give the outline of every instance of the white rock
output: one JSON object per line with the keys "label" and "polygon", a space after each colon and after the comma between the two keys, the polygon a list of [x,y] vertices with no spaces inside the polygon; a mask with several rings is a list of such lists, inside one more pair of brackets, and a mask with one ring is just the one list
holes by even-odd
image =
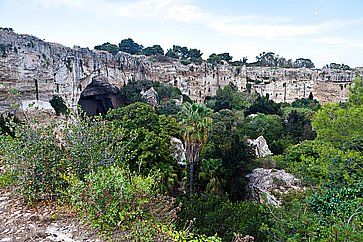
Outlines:
{"label": "white rock", "polygon": [[256,200],[262,203],[266,203],[277,206],[281,205],[281,196],[291,191],[294,191],[302,189],[299,185],[299,179],[295,178],[292,174],[288,173],[283,170],[258,168],[254,169],[252,173],[245,176],[249,179],[248,188],[249,194],[251,199]]}
{"label": "white rock", "polygon": [[270,151],[270,150],[268,146],[267,142],[263,136],[259,136],[258,138],[254,140],[252,139],[248,139],[247,142],[253,147],[255,151],[256,157],[260,158],[263,157],[274,154]]}

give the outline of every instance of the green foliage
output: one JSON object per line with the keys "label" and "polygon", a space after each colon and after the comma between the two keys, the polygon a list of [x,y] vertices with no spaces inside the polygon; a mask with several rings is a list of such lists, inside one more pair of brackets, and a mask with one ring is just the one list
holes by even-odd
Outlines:
{"label": "green foliage", "polygon": [[362,162],[362,153],[353,150],[347,151],[343,151],[332,146],[321,142],[319,143],[315,141],[308,141],[291,147],[286,150],[282,161],[279,161],[287,166],[287,170],[295,174],[299,177],[301,177],[306,184],[323,187],[337,187],[350,186],[360,180],[363,175],[363,171],[360,165]]}
{"label": "green foliage", "polygon": [[118,46],[120,51],[128,53],[132,55],[139,54],[143,53],[142,52],[143,46],[138,44],[139,43],[134,42],[134,40],[130,38],[121,40]]}
{"label": "green foliage", "polygon": [[[222,166],[216,173],[218,179],[222,185],[222,193],[226,193],[234,200],[243,198],[245,194],[245,188],[244,190],[246,180],[245,175],[254,168],[250,165],[254,156],[252,153],[251,148],[246,144],[242,135],[239,135],[238,129],[243,123],[244,117],[242,112],[234,112],[230,110],[221,110],[212,115],[213,122],[208,140],[201,153],[202,159],[222,159]],[[203,182],[201,185],[203,188]]]}
{"label": "green foliage", "polygon": [[169,116],[159,115],[156,112],[150,105],[143,103],[134,103],[125,107],[112,110],[106,115],[107,120],[112,120],[115,125],[125,131],[125,142],[128,143],[128,150],[133,153],[133,157],[125,161],[132,171],[137,171],[146,176],[152,170],[160,170],[162,174],[163,180],[162,184],[166,186],[164,190],[175,185],[178,169],[177,164],[171,154],[170,141],[171,137],[178,137],[179,131],[179,126],[175,119]]}
{"label": "green foliage", "polygon": [[259,136],[264,136],[271,150],[275,154],[281,154],[283,151],[291,142],[287,139],[285,137],[283,122],[282,117],[275,115],[257,114],[257,116],[253,117],[248,117],[242,128],[242,132],[250,138],[255,139]]}
{"label": "green foliage", "polygon": [[284,128],[286,133],[292,141],[293,139],[294,143],[297,143],[306,140],[312,140],[316,137],[316,133],[315,132],[312,128],[311,121],[302,113],[295,110],[292,110],[289,114],[284,123]]}
{"label": "green foliage", "polygon": [[250,202],[241,202],[233,203],[223,196],[217,196],[209,195],[207,196],[193,197],[189,199],[182,199],[182,209],[179,215],[180,217],[179,226],[182,227],[190,221],[196,220],[192,223],[195,233],[200,233],[212,236],[216,234],[221,237],[222,237],[223,241],[232,241],[233,233],[238,233],[244,235],[249,235],[253,236],[258,240],[263,238],[259,230],[259,228],[267,217],[261,206]]}
{"label": "green foliage", "polygon": [[18,184],[23,195],[28,202],[45,199],[51,199],[60,194],[58,190],[62,190],[66,187],[67,183],[58,176],[67,169],[67,166],[61,166],[61,161],[64,156],[61,148],[55,139],[54,129],[54,125],[48,127],[36,127],[26,126],[25,128],[16,130],[16,138],[11,138],[9,137],[0,144],[3,155],[3,159],[8,166],[15,170],[19,176],[18,179]]}
{"label": "green foliage", "polygon": [[258,96],[251,106],[250,105],[246,111],[245,110],[245,115],[255,114],[259,113],[270,114],[281,114],[281,104],[277,103],[276,103],[272,100],[269,99],[269,96],[263,97],[265,96]]}
{"label": "green foliage", "polygon": [[8,113],[4,113],[0,114],[0,135],[3,134],[7,134],[12,136],[13,138],[15,134],[15,126],[20,123],[20,121],[14,114]]}
{"label": "green foliage", "polygon": [[123,96],[126,105],[136,102],[144,101],[140,93],[143,89],[145,91],[153,87],[158,94],[157,99],[159,104],[160,103],[166,102],[172,99],[179,99],[181,95],[182,95],[180,90],[178,88],[163,84],[159,82],[153,81],[143,80],[139,80],[137,81],[131,81],[126,84],[121,90],[121,95]]}
{"label": "green foliage", "polygon": [[175,231],[171,232],[171,237],[172,241],[179,242],[183,242],[187,241],[194,242],[222,242],[222,241],[219,237],[215,236],[196,235],[196,234],[185,232],[187,231]]}
{"label": "green foliage", "polygon": [[207,62],[214,64],[219,64],[222,60],[228,62],[229,62],[234,58],[228,53],[217,54],[213,53],[214,54],[211,54],[207,60]]}
{"label": "green foliage", "polygon": [[31,123],[17,126],[14,138],[8,137],[1,142],[0,147],[3,154],[3,159],[7,166],[11,168],[12,174],[16,175],[21,192],[26,200],[30,203],[46,199],[53,199],[61,197],[64,192],[67,188],[68,184],[65,178],[70,176],[82,179],[85,175],[101,166],[110,165],[110,164],[119,165],[125,160],[130,160],[133,155],[132,151],[125,149],[126,145],[123,141],[124,131],[113,124],[94,120],[94,122],[82,121],[78,120],[75,122],[53,122],[49,125],[45,126],[41,126]]}
{"label": "green foliage", "polygon": [[181,106],[177,104],[176,104],[174,100],[170,100],[172,101],[167,101],[163,103],[157,107],[158,113],[164,115],[177,115],[181,110]]}
{"label": "green foliage", "polygon": [[94,49],[99,50],[108,51],[108,52],[113,54],[117,54],[119,50],[119,47],[118,46],[114,44],[109,44],[111,43],[108,42],[104,43],[105,44],[95,46]]}
{"label": "green foliage", "polygon": [[182,47],[177,45],[173,45],[172,49],[169,49],[165,55],[171,58],[183,60],[184,62],[182,63],[187,64],[185,65],[192,63],[190,62],[197,63],[201,63],[202,59],[201,58],[202,54],[200,50],[196,49],[189,49],[186,47]]}
{"label": "green foliage", "polygon": [[317,139],[330,144],[337,148],[345,150],[349,149],[353,149],[357,150],[362,151],[363,139],[363,105],[359,106],[353,106],[349,108],[342,108],[337,104],[326,104],[321,110],[316,113],[313,123],[313,127],[314,127],[317,133]]}
{"label": "green foliage", "polygon": [[341,70],[352,70],[350,69],[352,68],[347,65],[343,63],[341,64],[333,63],[329,63],[331,64],[327,64],[325,67],[327,68]]}
{"label": "green foliage", "polygon": [[183,108],[180,114],[181,119],[182,133],[183,138],[186,152],[186,158],[187,158],[190,171],[189,172],[189,190],[190,196],[193,192],[194,182],[195,169],[195,165],[199,163],[200,156],[200,152],[207,140],[212,120],[209,116],[211,114],[212,110],[208,108],[203,104],[193,103],[194,104],[188,103],[184,103]]}
{"label": "green foliage", "polygon": [[145,219],[151,216],[147,210],[146,206],[150,203],[155,191],[155,177],[150,176],[146,177],[137,176],[129,173],[125,170],[113,166],[100,169],[95,173],[91,173],[86,176],[84,182],[80,181],[71,187],[72,203],[84,213],[94,226],[99,227],[104,230],[108,230],[116,228],[126,229],[136,220]]}
{"label": "green foliage", "polygon": [[198,175],[198,180],[200,187],[203,183],[205,184],[203,189],[206,193],[210,193],[221,194],[222,188],[222,182],[219,174],[222,167],[222,160],[218,159],[211,159],[205,160],[205,159],[201,161],[199,174]]}
{"label": "green foliage", "polygon": [[218,89],[217,92],[216,96],[207,98],[205,102],[208,107],[212,109],[216,112],[223,109],[230,109],[243,110],[249,107],[256,98],[254,95],[250,95],[246,93],[242,92],[238,92],[237,87],[230,83],[230,84],[221,89]]}
{"label": "green foliage", "polygon": [[321,106],[319,102],[315,99],[305,98],[301,98],[296,100],[291,103],[291,107],[298,108],[306,108],[310,109],[314,111],[318,111],[319,110]]}
{"label": "green foliage", "polygon": [[[331,215],[327,216],[317,211],[314,212],[316,203],[312,207],[306,194],[292,194],[285,198],[282,207],[267,207],[267,211],[269,211],[268,221],[260,228],[267,238],[266,241],[355,241],[359,242],[363,238],[361,233],[362,229],[362,218],[355,218],[355,221],[351,220],[349,224],[347,222],[349,218],[350,214],[346,212],[344,220]],[[323,204],[329,206],[329,204]]]}
{"label": "green foliage", "polygon": [[10,186],[16,183],[16,179],[10,172],[6,172],[2,173],[0,171],[0,189]]}
{"label": "green foliage", "polygon": [[353,83],[349,90],[350,90],[349,99],[348,103],[351,105],[362,106],[363,104],[363,79],[360,75],[359,77],[356,77],[353,81]]}
{"label": "green foliage", "polygon": [[258,55],[260,56],[256,56],[256,62],[251,64],[254,66],[265,66],[274,67],[293,68],[314,68],[314,64],[310,59],[300,58],[299,58],[294,61],[290,59],[287,60],[287,59],[272,52],[263,52]]}
{"label": "green foliage", "polygon": [[164,55],[164,51],[160,45],[152,45],[154,46],[144,48],[142,51],[142,54],[147,56],[158,55]]}
{"label": "green foliage", "polygon": [[65,103],[62,97],[55,95],[54,95],[52,99],[49,101],[51,105],[55,111],[57,116],[61,115],[59,114],[64,114],[64,115],[68,114],[69,111],[68,108]]}

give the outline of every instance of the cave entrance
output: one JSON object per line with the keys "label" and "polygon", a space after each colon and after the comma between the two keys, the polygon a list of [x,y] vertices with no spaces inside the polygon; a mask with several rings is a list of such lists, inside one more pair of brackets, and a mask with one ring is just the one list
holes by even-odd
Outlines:
{"label": "cave entrance", "polygon": [[105,78],[101,77],[94,77],[91,83],[82,91],[80,99],[78,103],[81,107],[83,111],[90,115],[106,114],[109,109],[116,108],[122,105],[123,101],[120,94],[120,90],[116,87],[110,84]]}

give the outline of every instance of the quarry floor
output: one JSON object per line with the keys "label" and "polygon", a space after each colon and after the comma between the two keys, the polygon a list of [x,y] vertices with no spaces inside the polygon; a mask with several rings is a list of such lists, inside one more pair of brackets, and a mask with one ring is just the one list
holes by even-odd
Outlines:
{"label": "quarry floor", "polygon": [[16,191],[16,187],[10,187],[12,188],[0,189],[0,242],[19,241],[57,241],[72,242],[85,241],[100,242],[103,240],[97,239],[95,232],[89,232],[94,231],[87,226],[81,223],[80,221],[70,209],[66,207],[50,203],[39,204],[35,207],[30,207],[25,204],[21,196]]}

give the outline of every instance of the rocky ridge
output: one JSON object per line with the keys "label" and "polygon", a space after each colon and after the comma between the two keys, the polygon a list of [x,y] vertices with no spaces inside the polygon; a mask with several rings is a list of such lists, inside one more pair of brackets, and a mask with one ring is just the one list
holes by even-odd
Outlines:
{"label": "rocky ridge", "polygon": [[282,68],[260,67],[232,66],[225,62],[218,65],[213,65],[204,61],[200,64],[194,64],[184,65],[177,60],[170,59],[163,62],[151,57],[141,56],[134,56],[121,52],[114,55],[104,51],[92,50],[76,46],[72,48],[66,47],[59,44],[46,42],[34,36],[23,34],[18,34],[8,30],[0,30],[0,113],[11,110],[15,104],[22,110],[52,110],[49,102],[54,95],[59,95],[64,99],[69,107],[76,108],[82,93],[95,77],[105,78],[114,87],[120,88],[131,80],[140,80],[144,79],[153,80],[178,87],[182,92],[198,102],[202,102],[205,97],[215,95],[217,90],[232,82],[241,91],[257,92],[263,95],[269,94],[270,99],[279,102],[291,102],[297,98],[308,97],[311,92],[320,102],[343,101],[347,99],[348,87],[354,77],[361,70],[348,71],[325,69],[320,70],[316,69],[294,68],[286,69]]}

